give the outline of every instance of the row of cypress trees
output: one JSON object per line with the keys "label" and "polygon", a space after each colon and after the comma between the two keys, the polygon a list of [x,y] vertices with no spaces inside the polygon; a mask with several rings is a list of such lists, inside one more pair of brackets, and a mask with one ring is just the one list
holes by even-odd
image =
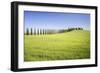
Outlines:
{"label": "row of cypress trees", "polygon": [[28,28],[27,27],[25,35],[38,35],[51,34],[58,33],[69,32],[75,30],[82,30],[84,29],[79,27],[77,28],[71,28],[59,30],[57,31],[59,32],[55,32],[55,30],[51,30],[41,29],[34,29],[34,33],[33,30],[31,27],[30,31],[30,33]]}
{"label": "row of cypress trees", "polygon": [[33,29],[31,28],[29,33],[29,31],[28,27],[26,30],[26,33],[24,34],[29,35],[37,35],[42,34],[46,34],[46,30],[44,29],[39,29],[41,30],[38,29],[36,30],[35,28],[33,33]]}

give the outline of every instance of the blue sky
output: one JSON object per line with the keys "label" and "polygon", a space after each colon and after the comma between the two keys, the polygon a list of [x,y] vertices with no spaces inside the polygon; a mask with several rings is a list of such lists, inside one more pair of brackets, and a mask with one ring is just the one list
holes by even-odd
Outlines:
{"label": "blue sky", "polygon": [[25,31],[27,27],[28,28],[32,28],[35,29],[33,28],[44,29],[65,29],[73,27],[79,27],[89,30],[90,28],[90,14],[76,13],[60,13],[56,12],[58,13],[54,12],[40,12],[28,11],[24,11],[24,19]]}

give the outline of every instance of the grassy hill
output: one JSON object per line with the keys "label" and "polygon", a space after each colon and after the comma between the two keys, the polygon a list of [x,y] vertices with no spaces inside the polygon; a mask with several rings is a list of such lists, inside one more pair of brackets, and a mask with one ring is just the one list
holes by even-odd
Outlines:
{"label": "grassy hill", "polygon": [[63,33],[52,34],[48,35],[50,34],[44,35],[25,35],[24,42],[24,61],[40,61],[55,60],[63,60],[78,59],[85,59],[90,58],[90,32],[85,30],[76,30],[72,31]]}

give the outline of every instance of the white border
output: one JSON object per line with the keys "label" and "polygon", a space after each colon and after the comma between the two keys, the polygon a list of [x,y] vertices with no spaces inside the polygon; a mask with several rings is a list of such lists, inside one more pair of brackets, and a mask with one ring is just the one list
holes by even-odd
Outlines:
{"label": "white border", "polygon": [[[23,5],[19,5],[18,8],[18,22],[19,20],[18,25],[18,36],[19,34],[18,39],[19,37],[18,42],[18,68],[30,68],[43,67],[58,66],[62,66],[67,65],[65,66],[78,65],[91,64],[95,64],[95,38],[94,40],[95,36],[95,30],[94,32],[95,28],[95,10],[91,9],[87,9],[71,8],[64,8],[56,7],[40,6],[31,6]],[[90,41],[91,39],[90,48],[91,48],[90,51],[91,52],[90,55],[91,58],[90,59],[74,60],[66,60],[60,61],[62,60],[58,61],[49,61],[33,62],[24,62],[24,32],[23,34],[24,30],[24,22],[23,24],[24,20],[23,18],[24,14],[24,10],[35,11],[44,11],[48,12],[46,11],[53,12],[63,12],[67,13],[65,12],[76,13],[89,13],[91,16],[91,25],[90,29],[91,33],[89,34],[91,34]]]}

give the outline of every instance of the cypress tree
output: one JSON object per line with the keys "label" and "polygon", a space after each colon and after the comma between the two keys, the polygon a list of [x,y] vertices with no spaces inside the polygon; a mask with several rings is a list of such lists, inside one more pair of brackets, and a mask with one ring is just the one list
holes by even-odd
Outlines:
{"label": "cypress tree", "polygon": [[46,29],[44,29],[44,34],[46,34]]}
{"label": "cypress tree", "polygon": [[43,30],[43,36],[44,34],[44,28]]}
{"label": "cypress tree", "polygon": [[34,27],[34,35],[36,35],[36,29]]}
{"label": "cypress tree", "polygon": [[39,35],[39,29],[37,29],[37,35]]}
{"label": "cypress tree", "polygon": [[31,36],[33,34],[32,27],[31,29]]}
{"label": "cypress tree", "polygon": [[26,34],[27,35],[29,35],[29,29],[27,27]]}

